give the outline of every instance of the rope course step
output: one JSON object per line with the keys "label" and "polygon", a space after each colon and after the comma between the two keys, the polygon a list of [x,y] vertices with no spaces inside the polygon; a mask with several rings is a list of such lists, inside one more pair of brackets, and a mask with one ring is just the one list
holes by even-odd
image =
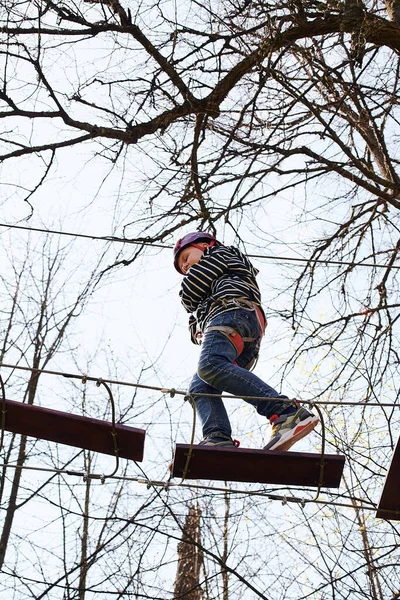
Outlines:
{"label": "rope course step", "polygon": [[4,399],[0,399],[0,406],[4,419],[4,429],[10,432],[68,445],[118,457],[130,459],[139,462],[143,461],[145,432],[146,431],[121,424],[114,424],[110,422],[42,407]]}
{"label": "rope course step", "polygon": [[[252,449],[217,447],[183,444],[177,444],[172,469],[172,476],[187,479],[200,479],[243,482],[276,484],[315,487],[339,488],[345,461],[345,456],[310,453],[271,451]],[[188,457],[190,452],[190,459],[187,465]]]}
{"label": "rope course step", "polygon": [[399,438],[387,473],[383,489],[376,514],[376,518],[380,518],[388,520],[396,520],[400,521],[400,438]]}

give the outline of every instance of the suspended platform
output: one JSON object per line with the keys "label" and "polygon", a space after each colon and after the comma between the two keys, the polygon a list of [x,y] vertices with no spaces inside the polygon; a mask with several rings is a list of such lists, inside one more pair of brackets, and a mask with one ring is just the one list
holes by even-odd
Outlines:
{"label": "suspended platform", "polygon": [[387,473],[383,489],[376,514],[376,517],[388,520],[400,520],[400,438],[399,438]]}
{"label": "suspended platform", "polygon": [[[323,455],[323,465],[322,480],[320,483],[322,455],[318,454],[257,450],[194,445],[192,451],[184,479],[202,479],[226,481],[277,484],[312,487],[317,487],[321,483],[321,487],[334,488],[339,488],[345,460],[344,456],[336,455]],[[179,443],[176,447],[172,471],[173,477],[183,477],[185,468],[190,450],[190,445]]]}
{"label": "suspended platform", "polygon": [[[113,429],[112,423],[92,418],[59,411],[9,400],[5,400],[6,413],[5,418],[5,430],[10,432],[42,439],[115,456],[114,446],[112,433]],[[116,423],[115,430],[119,457],[139,461],[143,460],[145,433],[146,431]],[[0,415],[3,410],[3,400],[0,398]]]}

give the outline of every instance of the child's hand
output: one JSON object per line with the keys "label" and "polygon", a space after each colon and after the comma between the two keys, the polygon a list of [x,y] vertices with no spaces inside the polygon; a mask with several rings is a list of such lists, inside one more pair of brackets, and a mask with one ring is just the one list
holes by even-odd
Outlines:
{"label": "child's hand", "polygon": [[201,333],[197,331],[197,321],[196,319],[192,314],[189,318],[189,328],[191,339],[191,341],[195,344],[200,344],[200,342],[198,334]]}

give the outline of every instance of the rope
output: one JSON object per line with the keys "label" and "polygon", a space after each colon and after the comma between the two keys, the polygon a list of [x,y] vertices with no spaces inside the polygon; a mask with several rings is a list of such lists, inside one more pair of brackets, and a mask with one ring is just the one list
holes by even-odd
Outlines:
{"label": "rope", "polygon": [[317,500],[320,494],[324,481],[325,456],[326,436],[326,432],[324,420],[322,412],[319,407],[313,405],[315,403],[309,402],[310,408],[315,408],[318,413],[322,429],[321,434],[321,446],[320,465],[318,485],[316,493],[315,498],[307,501],[308,502],[312,501]]}
{"label": "rope", "polygon": [[[114,478],[119,466],[119,454],[117,442],[117,434],[115,426],[115,404],[111,390],[107,383],[111,383],[130,386],[138,388],[155,390],[164,393],[169,393],[172,399],[177,394],[184,395],[186,400],[189,399],[193,409],[193,420],[190,446],[183,471],[181,484],[182,486],[186,477],[193,451],[196,420],[195,399],[196,393],[188,396],[186,392],[182,392],[174,388],[168,389],[155,386],[150,386],[115,380],[107,380],[96,377],[25,367],[0,363],[0,366],[7,368],[20,369],[25,371],[56,375],[79,379],[84,383],[88,381],[95,381],[97,386],[103,385],[108,391],[112,412],[112,434],[116,462],[116,466],[113,472],[108,475],[100,474],[83,473],[72,471],[65,471],[70,475],[81,476],[87,479],[100,479],[103,484],[106,478]],[[326,441],[325,426],[322,413],[317,404],[326,405],[379,406],[377,407],[387,406],[393,408],[400,406],[389,403],[342,402],[304,401],[315,408],[318,412],[322,426],[322,434],[320,466],[318,485],[315,497],[311,499],[296,499],[303,505],[307,502],[316,502],[323,484],[325,448]],[[3,380],[0,375],[0,381],[3,397],[1,429],[1,442],[3,440],[5,425],[5,392]],[[252,396],[235,396],[207,394],[211,397],[224,398],[238,398],[260,400],[276,400],[276,398],[267,398]],[[164,487],[177,485],[170,482],[159,483]],[[282,502],[292,501],[292,497],[281,497]],[[296,399],[281,400],[289,403],[300,402]],[[60,470],[53,470],[53,472],[60,473],[65,472]],[[16,466],[22,468],[29,468],[18,465]],[[0,465],[4,467],[8,465]]]}
{"label": "rope", "polygon": [[[67,378],[85,379],[96,382],[100,380],[110,384],[132,387],[145,390],[158,391],[164,394],[168,394],[172,397],[176,395],[186,396],[188,392],[172,388],[168,388],[156,386],[135,383],[121,380],[107,379],[79,374],[73,374],[64,372],[26,367],[10,364],[0,363],[0,367],[59,376]],[[326,406],[353,406],[376,407],[400,408],[400,404],[373,402],[332,401],[312,400],[301,400],[305,403],[311,402],[315,405]],[[247,396],[243,395],[239,396],[224,394],[206,394],[211,398],[237,399],[267,401],[276,400],[276,397]],[[290,404],[299,400],[295,398],[288,399],[280,398],[280,401]],[[199,396],[200,394],[191,393],[193,397]]]}
{"label": "rope", "polygon": [[108,475],[103,475],[102,482],[103,484],[105,479],[114,476],[118,470],[119,466],[119,452],[117,440],[116,419],[115,403],[112,392],[108,384],[101,379],[96,382],[97,387],[103,386],[107,390],[109,397],[111,408],[111,433],[113,444],[114,451],[116,462],[114,470]]}
{"label": "rope", "polygon": [[[358,504],[337,502],[332,500],[324,500],[315,498],[309,499],[290,496],[279,495],[272,493],[267,493],[262,490],[251,491],[242,489],[234,489],[226,486],[222,487],[197,484],[156,480],[152,480],[145,477],[138,477],[118,476],[112,475],[109,479],[120,481],[132,482],[147,486],[147,488],[154,487],[161,487],[167,490],[177,488],[192,489],[215,492],[229,493],[235,495],[240,495],[261,497],[276,501],[280,501],[282,504],[291,503],[301,504],[303,506],[307,503],[312,503],[322,505],[365,510],[376,511],[378,507],[375,503],[358,498],[355,498]],[[77,477],[97,479],[102,480],[103,474],[89,473],[79,471],[59,469],[5,463],[0,465],[0,468],[11,468],[54,473],[61,475],[77,476]],[[400,514],[400,510],[384,509],[380,509],[382,512]],[[140,467],[141,472],[145,475],[144,470]]]}
{"label": "rope", "polygon": [[[103,484],[106,479],[112,477],[117,473],[119,466],[119,452],[117,440],[116,419],[115,403],[111,389],[101,378],[96,381],[96,387],[104,386],[108,393],[111,407],[111,434],[116,462],[114,470],[108,475],[103,474],[101,475],[86,473],[82,475],[84,480],[91,479],[100,479]],[[6,406],[6,395],[4,382],[2,377],[0,374],[0,385],[2,396],[1,414],[0,433],[0,452],[3,446],[5,430],[6,430],[6,414],[7,410]],[[84,376],[81,379],[83,384],[86,384],[88,378]],[[71,471],[70,474],[77,474]]]}
{"label": "rope", "polygon": [[188,470],[193,451],[195,433],[196,421],[196,410],[195,401],[192,395],[188,395],[184,398],[191,404],[193,411],[192,429],[190,442],[189,449],[186,459],[182,475],[181,483],[183,483],[186,477]]}

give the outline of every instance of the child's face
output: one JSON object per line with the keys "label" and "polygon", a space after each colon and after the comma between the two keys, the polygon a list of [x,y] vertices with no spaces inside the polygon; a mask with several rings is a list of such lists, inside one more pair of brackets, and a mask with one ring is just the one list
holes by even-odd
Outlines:
{"label": "child's face", "polygon": [[186,275],[192,265],[198,263],[203,254],[204,250],[209,245],[206,243],[200,243],[199,245],[201,249],[193,246],[189,246],[183,249],[178,258],[178,265],[182,273]]}

